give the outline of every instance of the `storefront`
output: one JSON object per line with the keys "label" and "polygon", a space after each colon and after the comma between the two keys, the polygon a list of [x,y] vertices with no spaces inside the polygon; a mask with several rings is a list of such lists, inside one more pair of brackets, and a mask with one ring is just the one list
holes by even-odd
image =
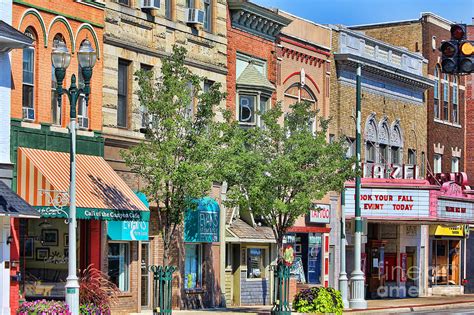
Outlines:
{"label": "storefront", "polygon": [[[329,204],[315,203],[307,215],[297,219],[294,226],[290,229],[284,240],[285,246],[292,246],[295,253],[295,261],[291,269],[292,278],[296,280],[296,291],[312,286],[328,286],[329,274],[329,235],[330,229],[326,225],[330,223],[331,211],[331,207]],[[290,292],[291,295],[297,292]]]}
{"label": "storefront", "polygon": [[[22,277],[21,289],[26,299],[63,299],[65,295],[65,284],[68,272],[67,262],[69,258],[68,245],[69,238],[67,220],[69,209],[69,153],[24,148],[18,148],[17,179],[17,193],[38,210],[42,218],[39,222],[20,220],[18,232],[20,236],[19,248]],[[148,208],[111,168],[103,158],[95,156],[76,154],[77,171],[76,198],[78,226],[76,237],[78,250],[77,255],[77,265],[81,271],[91,266],[98,269],[105,267],[111,281],[123,292],[129,292],[132,278],[129,267],[130,263],[132,241],[148,240],[148,223],[150,214]]]}
{"label": "storefront", "polygon": [[215,288],[219,282],[220,254],[220,235],[219,231],[220,225],[220,208],[217,201],[209,197],[204,197],[196,201],[196,208],[187,210],[185,214],[184,225],[184,260],[183,281],[184,293],[182,300],[186,309],[191,309],[218,306],[214,304],[221,292]]}

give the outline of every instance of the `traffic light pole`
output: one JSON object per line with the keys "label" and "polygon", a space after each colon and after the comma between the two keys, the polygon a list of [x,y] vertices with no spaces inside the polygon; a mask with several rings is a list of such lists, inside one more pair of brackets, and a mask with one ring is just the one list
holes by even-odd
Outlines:
{"label": "traffic light pole", "polygon": [[361,177],[360,178],[361,168],[361,71],[362,65],[358,63],[356,78],[356,154],[357,156],[356,169],[358,173],[356,178],[355,187],[355,223],[354,246],[354,269],[351,275],[351,298],[349,302],[350,308],[355,309],[367,309],[367,302],[365,299],[365,287],[364,282],[365,279],[364,274],[361,269],[361,254],[362,228],[362,223],[360,203]]}

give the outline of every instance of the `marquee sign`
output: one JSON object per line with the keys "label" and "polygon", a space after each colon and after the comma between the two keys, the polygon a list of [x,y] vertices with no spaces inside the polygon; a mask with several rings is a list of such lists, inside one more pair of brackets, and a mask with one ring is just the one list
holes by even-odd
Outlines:
{"label": "marquee sign", "polygon": [[405,164],[392,164],[370,163],[363,163],[363,178],[377,178],[400,179],[418,179],[419,175],[419,169],[417,165]]}
{"label": "marquee sign", "polygon": [[331,208],[329,204],[313,204],[313,206],[309,214],[309,222],[312,223],[316,223],[329,224],[330,222],[330,213]]}
{"label": "marquee sign", "polygon": [[[374,188],[361,188],[360,199],[361,213],[363,217],[368,217],[405,219],[412,219],[429,218],[430,214],[429,191],[420,189],[416,190],[388,189]],[[346,188],[345,193],[345,205],[347,216],[353,214],[355,210],[355,188]]]}
{"label": "marquee sign", "polygon": [[474,203],[451,200],[438,198],[437,216],[441,219],[445,219],[455,221],[457,222],[474,223]]}

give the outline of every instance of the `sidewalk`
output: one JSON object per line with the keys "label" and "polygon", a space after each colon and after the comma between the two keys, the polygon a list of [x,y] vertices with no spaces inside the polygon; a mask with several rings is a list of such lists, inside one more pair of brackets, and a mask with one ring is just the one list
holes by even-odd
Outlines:
{"label": "sidewalk", "polygon": [[[474,294],[467,294],[458,296],[442,296],[400,299],[368,300],[368,310],[346,310],[344,313],[352,315],[359,314],[389,314],[404,313],[416,311],[428,311],[447,310],[455,308],[472,308],[474,311]],[[182,314],[211,315],[222,314],[226,315],[230,314],[241,315],[266,315],[270,314],[271,306],[259,306],[257,307],[231,307],[223,309],[189,310],[173,311],[173,314]],[[152,315],[152,311],[144,311],[140,314]],[[291,313],[297,315],[295,311]]]}

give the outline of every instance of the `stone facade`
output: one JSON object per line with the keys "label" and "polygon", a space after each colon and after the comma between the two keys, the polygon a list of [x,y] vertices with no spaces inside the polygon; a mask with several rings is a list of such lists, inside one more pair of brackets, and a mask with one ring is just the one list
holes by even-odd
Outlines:
{"label": "stone facade", "polygon": [[[465,85],[463,76],[457,76],[458,96],[458,113],[457,118],[453,118],[453,88],[454,76],[449,75],[447,81],[448,89],[446,114],[444,110],[444,99],[445,95],[443,85],[445,81],[443,75],[439,71],[439,114],[435,114],[435,108],[437,104],[434,98],[434,88],[429,89],[426,97],[427,115],[427,167],[427,174],[438,172],[452,172],[453,159],[458,159],[459,171],[464,171],[466,166],[464,137],[465,129]],[[420,19],[415,20],[362,26],[357,26],[352,28],[363,32],[368,35],[392,44],[405,47],[414,52],[419,52],[428,60],[427,71],[428,77],[435,80],[435,68],[440,69],[440,53],[438,49],[442,41],[450,39],[450,28],[451,22],[431,13],[423,13]],[[434,164],[435,153],[441,156],[441,168],[437,171]]]}
{"label": "stone facade", "polygon": [[[140,129],[142,125],[142,112],[137,95],[138,84],[134,79],[134,73],[144,67],[151,68],[156,78],[160,77],[161,60],[171,54],[174,45],[184,46],[188,51],[186,63],[193,73],[206,78],[211,81],[220,83],[225,92],[227,71],[226,2],[221,0],[211,0],[211,24],[207,31],[198,24],[187,24],[185,20],[186,0],[161,1],[161,9],[141,9],[141,0],[130,0],[126,6],[110,0],[106,4],[104,40],[104,62],[103,113],[103,133],[105,140],[105,159],[133,190],[140,190],[144,185],[143,181],[130,171],[123,160],[120,152],[138,143],[144,139]],[[207,293],[185,294],[183,285],[184,263],[184,249],[181,232],[175,243],[171,264],[178,266],[179,272],[174,273],[173,288],[173,308],[189,308],[220,305],[219,262],[220,264],[219,246],[212,245],[206,252],[205,262],[210,263],[203,268],[203,286],[209,289]],[[141,244],[131,241],[130,290],[122,294],[114,312],[118,314],[119,310],[123,313],[138,312],[152,306],[152,299],[144,306],[141,302],[142,290],[141,265],[142,257]],[[126,125],[118,128],[118,84],[119,62],[125,62],[127,66],[127,100]],[[152,209],[150,223],[150,263],[154,265],[162,265],[163,250],[162,243],[156,224],[155,210]],[[201,9],[205,6],[202,0],[194,1],[196,7]],[[170,3],[172,7],[166,9],[166,3]],[[108,270],[105,261],[103,270]]]}

